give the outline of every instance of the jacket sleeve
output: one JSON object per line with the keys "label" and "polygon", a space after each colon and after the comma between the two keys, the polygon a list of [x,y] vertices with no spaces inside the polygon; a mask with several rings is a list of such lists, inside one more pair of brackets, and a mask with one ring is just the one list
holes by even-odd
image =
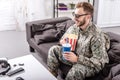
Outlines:
{"label": "jacket sleeve", "polygon": [[[79,55],[78,59],[78,63],[82,64],[86,66],[92,67],[93,68],[98,72],[104,67],[105,63],[108,63],[109,61],[108,54],[107,56],[107,52],[108,46],[106,49],[106,45],[107,46],[110,44],[109,41],[109,40],[107,37],[108,42],[106,40],[105,36],[101,35],[102,36],[96,36],[98,37],[95,36],[91,38],[90,44],[90,48],[92,55],[93,56],[89,58],[82,55]],[[106,44],[106,43],[109,43],[107,45]]]}

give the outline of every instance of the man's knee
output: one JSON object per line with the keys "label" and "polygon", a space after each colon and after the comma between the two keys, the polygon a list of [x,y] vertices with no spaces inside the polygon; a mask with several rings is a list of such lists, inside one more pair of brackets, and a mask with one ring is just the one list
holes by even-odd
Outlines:
{"label": "man's knee", "polygon": [[61,50],[61,47],[57,45],[52,46],[49,50],[49,54],[50,53],[53,52],[51,53],[56,52]]}
{"label": "man's knee", "polygon": [[84,67],[80,66],[73,66],[68,73],[66,77],[66,80],[83,80],[85,77],[85,71]]}
{"label": "man's knee", "polygon": [[53,46],[49,49],[48,54],[48,59],[57,59],[59,57],[60,51],[61,51],[60,46],[56,45],[54,46]]}
{"label": "man's knee", "polygon": [[80,64],[77,64],[73,65],[73,66],[68,73],[66,77],[66,80],[84,80],[86,76],[87,77],[95,75],[94,74],[94,69],[88,67]]}

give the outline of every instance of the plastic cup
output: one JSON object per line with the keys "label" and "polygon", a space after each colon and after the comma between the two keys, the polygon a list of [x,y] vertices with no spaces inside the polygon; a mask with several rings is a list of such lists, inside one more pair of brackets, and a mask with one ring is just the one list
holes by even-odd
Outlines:
{"label": "plastic cup", "polygon": [[67,44],[63,44],[62,47],[62,52],[65,53],[72,51],[71,50],[71,46],[68,42]]}
{"label": "plastic cup", "polygon": [[[62,51],[63,55],[65,53],[67,53],[71,51],[71,45],[68,43],[64,44],[62,46]],[[65,61],[64,55],[63,58]]]}

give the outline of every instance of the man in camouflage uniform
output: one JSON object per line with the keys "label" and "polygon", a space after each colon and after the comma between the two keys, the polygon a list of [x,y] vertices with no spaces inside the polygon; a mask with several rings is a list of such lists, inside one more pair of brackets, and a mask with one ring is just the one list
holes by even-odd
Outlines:
{"label": "man in camouflage uniform", "polygon": [[[76,5],[76,10],[75,8],[74,16],[75,24],[69,28],[63,36],[60,41],[61,44],[65,43],[64,39],[66,34],[74,34],[78,36],[78,38],[76,48],[74,52],[72,52],[72,51],[66,54],[63,54],[61,46],[59,46],[57,45],[50,48],[48,56],[48,60],[47,62],[50,72],[57,77],[57,73],[60,63],[59,65],[59,61],[63,62],[64,64],[71,65],[72,67],[69,71],[65,79],[66,80],[83,80],[86,78],[84,77],[89,77],[95,75],[95,73],[97,73],[106,65],[104,64],[109,62],[107,51],[109,48],[110,43],[109,40],[108,36],[104,33],[95,25],[91,22],[91,18],[93,14],[93,6],[90,4],[86,2],[81,2]],[[63,60],[63,57],[64,55],[64,58],[67,60]]]}

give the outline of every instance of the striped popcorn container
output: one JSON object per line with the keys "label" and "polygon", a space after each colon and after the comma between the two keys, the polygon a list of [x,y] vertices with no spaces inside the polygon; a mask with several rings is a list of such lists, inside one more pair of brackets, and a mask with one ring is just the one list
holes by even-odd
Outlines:
{"label": "striped popcorn container", "polygon": [[77,35],[73,34],[66,34],[66,40],[71,46],[71,51],[74,51],[75,49],[78,37]]}
{"label": "striped popcorn container", "polygon": [[71,51],[74,51],[76,46],[77,39],[73,39],[71,38],[70,37],[69,42],[71,45]]}

